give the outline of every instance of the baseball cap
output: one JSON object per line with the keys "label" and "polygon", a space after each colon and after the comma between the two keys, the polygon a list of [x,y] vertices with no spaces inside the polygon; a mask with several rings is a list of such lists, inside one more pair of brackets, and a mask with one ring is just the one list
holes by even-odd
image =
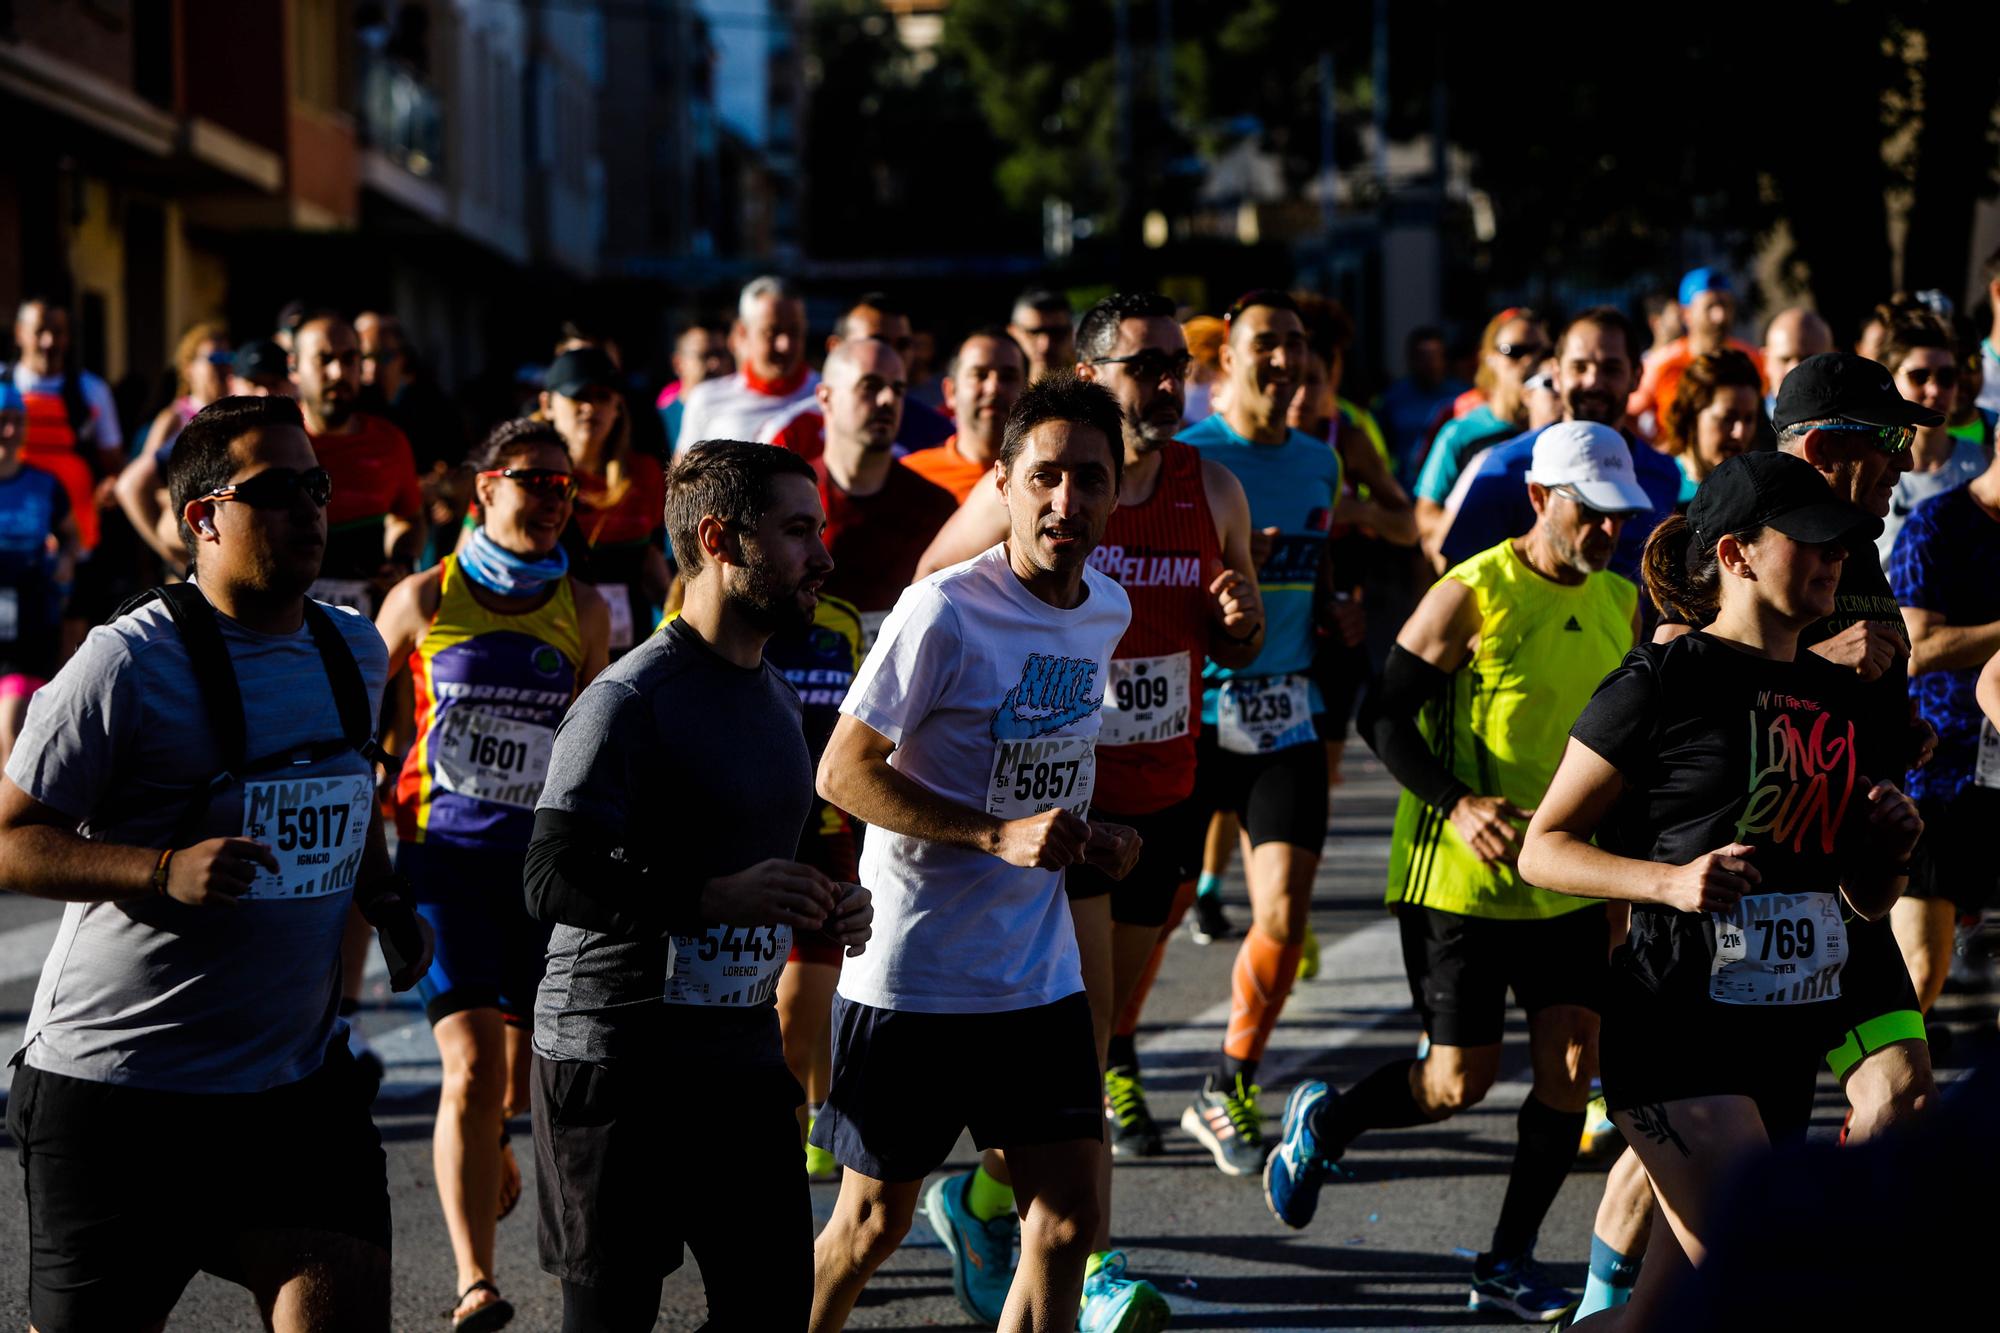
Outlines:
{"label": "baseball cap", "polygon": [[1872,542],[1883,529],[1882,520],[1839,498],[1816,468],[1791,454],[1773,452],[1741,454],[1727,459],[1701,483],[1686,516],[1702,549],[1712,549],[1723,534],[1767,526],[1803,543]]}
{"label": "baseball cap", "polygon": [[1812,355],[1798,363],[1781,383],[1772,416],[1774,427],[1781,431],[1800,422],[1836,418],[1876,427],[1933,426],[1943,423],[1945,417],[1908,400],[1898,392],[1888,371],[1881,363],[1850,353],[1832,352]]}
{"label": "baseball cap", "polygon": [[620,388],[619,372],[606,354],[595,347],[579,347],[562,354],[548,368],[541,381],[545,390],[566,397],[576,397],[588,388]]}
{"label": "baseball cap", "polygon": [[252,341],[237,349],[230,361],[229,370],[233,376],[248,380],[271,379],[285,379],[289,377],[289,358],[284,348],[273,341],[266,339]]}
{"label": "baseball cap", "polygon": [[1678,298],[1681,305],[1691,305],[1697,296],[1708,291],[1732,293],[1733,287],[1727,275],[1721,270],[1709,267],[1698,267],[1686,272],[1679,285]]}
{"label": "baseball cap", "polygon": [[1617,430],[1598,422],[1570,421],[1548,426],[1535,439],[1527,480],[1551,488],[1561,487],[1573,491],[1590,508],[1609,513],[1650,512],[1654,507],[1652,499],[1637,481],[1629,444]]}

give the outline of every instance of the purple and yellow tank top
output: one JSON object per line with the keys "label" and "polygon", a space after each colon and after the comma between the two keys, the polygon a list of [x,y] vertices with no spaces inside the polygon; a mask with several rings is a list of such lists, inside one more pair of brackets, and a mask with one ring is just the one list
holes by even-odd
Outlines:
{"label": "purple and yellow tank top", "polygon": [[545,778],[557,725],[574,696],[584,647],[571,582],[565,577],[541,606],[522,613],[501,613],[480,604],[451,556],[443,559],[438,611],[408,661],[413,685],[415,736],[396,783],[395,804],[399,838],[487,850],[524,851],[532,834],[533,814]]}

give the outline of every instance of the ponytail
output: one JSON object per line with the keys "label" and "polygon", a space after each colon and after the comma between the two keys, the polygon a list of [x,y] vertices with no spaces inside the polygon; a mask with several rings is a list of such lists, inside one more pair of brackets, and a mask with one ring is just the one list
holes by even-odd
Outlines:
{"label": "ponytail", "polygon": [[1697,628],[1712,622],[1719,608],[1720,571],[1713,548],[1703,550],[1696,544],[1694,531],[1683,514],[1674,514],[1657,526],[1644,545],[1640,572],[1646,591],[1656,607]]}

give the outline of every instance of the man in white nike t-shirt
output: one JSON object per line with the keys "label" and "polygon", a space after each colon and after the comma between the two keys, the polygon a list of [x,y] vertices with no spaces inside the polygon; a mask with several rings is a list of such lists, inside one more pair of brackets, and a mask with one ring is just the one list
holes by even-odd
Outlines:
{"label": "man in white nike t-shirt", "polygon": [[833,1216],[817,1242],[813,1328],[840,1328],[866,1280],[897,1246],[913,1217],[926,1175],[944,1162],[964,1128],[979,1146],[1004,1149],[1022,1207],[1021,1263],[998,1320],[1001,1327],[1073,1327],[1096,1221],[1104,1120],[1091,1024],[1062,880],[1064,867],[1085,862],[1122,877],[1137,856],[1138,838],[1123,826],[1087,823],[1106,667],[1130,617],[1125,592],[1086,565],[1115,505],[1122,460],[1118,410],[1106,391],[1063,372],[1020,397],[998,460],[1011,519],[1010,537],[989,551],[916,584],[902,596],[854,683],[818,772],[821,795],[871,826],[860,871],[876,900],[874,945],[844,968],[836,1004],[832,1089],[812,1137],[847,1168]]}

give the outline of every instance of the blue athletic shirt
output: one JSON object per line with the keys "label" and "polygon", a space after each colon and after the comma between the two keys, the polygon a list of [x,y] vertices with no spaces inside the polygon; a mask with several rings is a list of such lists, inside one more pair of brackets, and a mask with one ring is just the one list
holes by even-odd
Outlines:
{"label": "blue athletic shirt", "polygon": [[1335,503],[1343,483],[1340,455],[1326,442],[1292,429],[1283,444],[1262,446],[1232,431],[1218,412],[1187,428],[1178,438],[1197,449],[1203,458],[1221,462],[1240,480],[1247,494],[1253,530],[1275,526],[1282,530],[1258,578],[1266,616],[1264,647],[1248,666],[1230,671],[1210,664],[1203,673],[1210,686],[1204,697],[1204,720],[1215,721],[1215,685],[1232,677],[1265,677],[1307,672],[1314,654],[1313,594]]}
{"label": "blue athletic shirt", "polygon": [[1482,449],[1474,449],[1475,444],[1489,447],[1511,440],[1519,431],[1512,423],[1502,420],[1487,404],[1483,403],[1463,416],[1450,421],[1440,428],[1426,456],[1415,487],[1415,497],[1443,505],[1463,471]]}
{"label": "blue athletic shirt", "polygon": [[[1939,613],[1952,626],[1982,625],[2000,618],[2000,582],[1992,574],[2000,564],[2000,526],[1983,511],[1963,486],[1918,505],[1898,534],[1887,569],[1897,605]],[[1938,743],[1931,761],[1907,774],[1906,791],[1915,800],[1951,798],[1974,780],[1984,716],[1974,695],[1979,666],[1917,672],[1910,679],[1921,717],[1938,732]]]}
{"label": "blue athletic shirt", "polygon": [[[1537,521],[1526,488],[1526,475],[1531,466],[1534,442],[1540,431],[1531,431],[1482,452],[1469,466],[1468,475],[1460,478],[1455,511],[1448,506],[1449,526],[1441,548],[1448,567],[1475,556],[1502,541],[1523,535]],[[1676,460],[1627,435],[1638,482],[1653,502],[1653,511],[1626,523],[1608,568],[1638,583],[1640,558],[1647,538],[1657,526],[1676,511],[1684,476]]]}

